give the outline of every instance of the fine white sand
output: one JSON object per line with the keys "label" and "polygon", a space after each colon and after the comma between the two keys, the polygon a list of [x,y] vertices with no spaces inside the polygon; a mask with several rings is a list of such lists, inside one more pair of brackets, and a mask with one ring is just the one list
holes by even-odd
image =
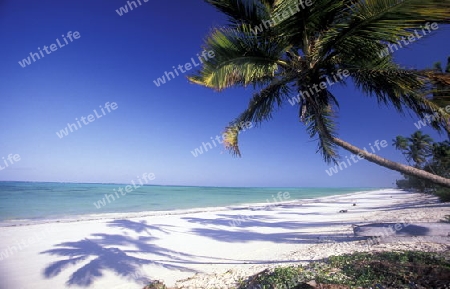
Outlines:
{"label": "fine white sand", "polygon": [[[437,222],[450,212],[450,205],[440,203],[432,196],[389,189],[385,190],[290,202],[268,207],[249,206],[172,214],[135,214],[127,217],[115,215],[87,220],[51,222],[43,224],[13,225],[4,223],[0,229],[0,262],[0,289],[97,288],[120,289],[142,289],[147,280],[161,280],[169,286],[178,286],[182,288],[230,288],[238,279],[258,272],[266,268],[291,264],[302,264],[332,255],[358,251],[374,251],[400,249],[439,251],[449,250],[449,236],[439,240],[408,237],[398,241],[389,241],[372,244],[353,235],[353,226],[378,222]],[[345,213],[339,213],[340,210],[349,210]]]}

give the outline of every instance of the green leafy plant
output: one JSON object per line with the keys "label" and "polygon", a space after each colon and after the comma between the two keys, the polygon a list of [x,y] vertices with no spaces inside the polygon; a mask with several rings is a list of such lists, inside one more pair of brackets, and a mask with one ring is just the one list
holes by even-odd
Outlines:
{"label": "green leafy plant", "polygon": [[155,280],[155,281],[150,282],[150,284],[149,284],[142,289],[167,289],[166,285],[163,282]]}
{"label": "green leafy plant", "polygon": [[245,289],[256,288],[265,289],[286,288],[291,289],[314,288],[306,283],[312,281],[321,286],[316,288],[378,288],[414,288],[445,288],[450,282],[450,271],[449,252],[439,255],[434,253],[410,251],[402,251],[400,252],[356,253],[330,257],[325,260],[313,262],[306,266],[279,267],[273,270],[265,270],[249,278],[240,285],[238,289]]}
{"label": "green leafy plant", "polygon": [[446,215],[445,217],[444,215],[444,219],[443,222],[450,223],[450,215]]}

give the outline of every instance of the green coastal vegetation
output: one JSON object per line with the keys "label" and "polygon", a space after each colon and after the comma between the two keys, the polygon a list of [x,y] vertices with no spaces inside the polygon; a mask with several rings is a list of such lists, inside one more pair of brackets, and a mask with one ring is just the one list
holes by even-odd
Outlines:
{"label": "green coastal vegetation", "polygon": [[[420,131],[417,131],[409,137],[397,136],[393,143],[396,148],[402,152],[408,162],[408,163],[413,163],[414,168],[415,167],[446,178],[450,178],[450,141],[435,142],[429,135],[424,134]],[[431,193],[436,195],[444,202],[450,202],[450,190],[437,185],[432,182],[412,176],[404,174],[404,179],[397,180],[397,187],[401,189],[414,190],[426,193]]]}
{"label": "green coastal vegetation", "polygon": [[431,253],[408,251],[400,251],[398,252],[356,253],[330,257],[325,260],[311,263],[305,266],[289,267],[280,268],[254,276],[245,281],[237,289],[247,289],[251,288],[272,289],[278,288],[295,289],[320,288],[386,288],[443,288],[450,283],[450,264],[449,255],[443,256]]}
{"label": "green coastal vegetation", "polygon": [[[240,281],[239,285],[231,289],[311,289],[316,288],[339,289],[362,288],[398,289],[403,288],[447,288],[450,283],[450,251],[444,254],[410,251],[394,251],[396,252],[355,253],[336,256],[332,256],[324,260],[312,262],[306,265],[278,267],[272,270],[268,269]],[[143,289],[170,289],[160,282],[156,281]],[[217,289],[215,288],[204,288],[208,289]]]}

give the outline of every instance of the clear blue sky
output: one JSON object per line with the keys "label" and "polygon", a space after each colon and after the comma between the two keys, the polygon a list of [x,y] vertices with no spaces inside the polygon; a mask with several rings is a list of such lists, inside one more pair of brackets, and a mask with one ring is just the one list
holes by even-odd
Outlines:
{"label": "clear blue sky", "polygon": [[[234,89],[219,93],[188,83],[184,74],[157,88],[153,81],[175,66],[186,63],[200,51],[202,41],[213,26],[225,24],[224,17],[202,1],[173,0],[141,2],[141,6],[120,16],[115,12],[127,1],[55,0],[2,0],[0,4],[0,62],[0,101],[0,150],[0,180],[86,182],[122,182],[127,183],[146,172],[155,174],[154,184],[177,185],[241,186],[318,186],[322,187],[345,186],[392,186],[399,174],[366,161],[360,161],[330,177],[325,172],[329,167],[316,152],[316,142],[308,138],[305,128],[297,119],[297,109],[286,103],[284,109],[275,114],[274,120],[244,132],[240,139],[242,158],[234,158],[221,147],[216,147],[195,158],[190,152],[222,132],[224,127],[245,108],[253,91],[249,89]],[[391,109],[378,106],[375,100],[362,95],[350,86],[332,88],[341,103],[339,123],[339,137],[363,148],[376,140],[387,140],[390,146],[379,151],[380,155],[396,161],[404,161],[402,155],[391,147],[392,139],[398,135],[409,135],[415,131],[415,117],[401,117]],[[450,52],[449,46],[450,32],[448,27],[441,27],[430,37],[419,41],[395,53],[396,60],[407,67],[422,68],[431,66],[434,61],[445,61]],[[117,108],[62,138],[55,134],[83,116],[87,117],[107,102],[117,102]],[[79,31],[80,37],[59,48],[38,60],[23,68],[18,62],[59,39],[62,45],[69,31]],[[3,161],[10,154],[19,154],[21,160],[5,167]],[[431,130],[424,129],[438,140],[443,140]],[[342,156],[348,156],[347,151],[341,151]]]}

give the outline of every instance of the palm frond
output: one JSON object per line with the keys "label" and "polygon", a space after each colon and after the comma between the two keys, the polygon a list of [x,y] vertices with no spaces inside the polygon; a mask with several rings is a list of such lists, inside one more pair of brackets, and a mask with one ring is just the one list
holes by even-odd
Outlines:
{"label": "palm frond", "polygon": [[410,0],[369,0],[367,1],[356,1],[350,8],[351,14],[344,10],[340,18],[347,17],[349,18],[335,22],[323,33],[322,46],[323,55],[332,52],[336,54],[340,51],[346,51],[350,47],[355,46],[359,49],[364,48],[368,43],[373,42],[369,45],[374,47],[378,43],[385,45],[388,43],[397,43],[401,38],[410,36],[414,30],[422,30],[422,26],[428,22],[446,23],[450,22],[450,0],[436,1]]}
{"label": "palm frond", "polygon": [[431,126],[438,131],[448,131],[448,126],[447,121],[450,115],[438,105],[426,97],[432,92],[427,89],[427,79],[421,77],[421,73],[411,70],[405,70],[393,67],[387,68],[350,70],[356,86],[368,95],[376,97],[378,102],[387,106],[391,105],[399,112],[403,114],[407,108],[421,118],[431,114],[434,116]]}
{"label": "palm frond", "polygon": [[305,121],[304,121],[307,126],[307,132],[311,138],[317,138],[318,144],[317,152],[320,152],[326,163],[330,163],[332,162],[336,163],[339,156],[337,152],[337,147],[332,138],[336,136],[335,131],[336,127],[332,107],[333,106],[329,105],[324,107],[312,107],[306,114]]}
{"label": "palm frond", "polygon": [[204,63],[202,70],[189,78],[189,80],[195,83],[219,90],[233,86],[242,86],[264,84],[271,80],[274,76],[280,65],[284,65],[281,56],[287,48],[282,47],[278,44],[272,42],[260,43],[256,37],[241,30],[221,28],[223,29],[216,29],[208,38],[204,49],[214,51],[215,57]]}
{"label": "palm frond", "polygon": [[242,24],[256,25],[261,23],[261,19],[266,19],[269,17],[270,9],[274,4],[274,0],[258,0],[254,1],[250,0],[236,0],[232,1],[226,0],[206,0],[204,1],[212,5],[217,9],[223,13],[228,16],[229,20],[235,28]]}
{"label": "palm frond", "polygon": [[281,107],[283,103],[287,99],[291,92],[289,85],[289,83],[296,78],[292,75],[291,78],[286,78],[280,81],[275,81],[254,95],[250,101],[247,109],[243,112],[232,122],[227,127],[225,132],[227,135],[225,142],[225,147],[234,155],[240,156],[240,153],[238,143],[238,138],[239,134],[242,129],[242,124],[250,122],[252,125],[256,126],[260,125],[263,121],[270,120],[275,109]]}
{"label": "palm frond", "polygon": [[231,126],[227,126],[223,135],[225,136],[223,140],[224,140],[224,145],[226,149],[230,151],[233,156],[236,156],[241,157],[241,155],[238,144],[238,137],[241,128],[237,125],[229,125]]}

